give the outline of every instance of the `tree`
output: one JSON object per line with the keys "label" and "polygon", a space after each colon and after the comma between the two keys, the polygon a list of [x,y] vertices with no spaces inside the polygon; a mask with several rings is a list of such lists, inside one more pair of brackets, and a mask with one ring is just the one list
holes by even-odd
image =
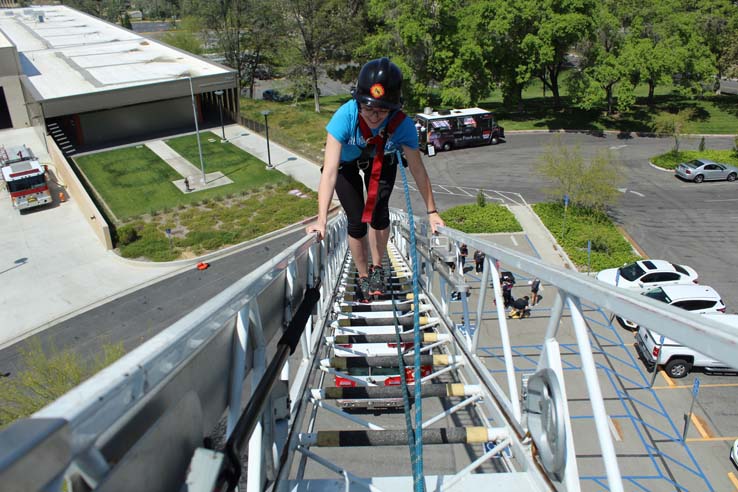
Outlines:
{"label": "tree", "polygon": [[212,41],[223,54],[226,64],[237,71],[240,82],[252,88],[253,95],[253,75],[256,68],[262,61],[262,56],[280,41],[285,30],[282,26],[281,17],[278,13],[279,4],[265,0],[192,0],[191,13],[199,19],[207,39]]}
{"label": "tree", "polygon": [[337,0],[283,0],[286,14],[287,31],[294,34],[287,37],[289,53],[291,53],[292,77],[298,86],[301,78],[308,80],[314,101],[316,113],[320,111],[318,79],[323,71],[339,62],[344,61],[357,45],[362,32],[361,27],[362,11],[358,2],[348,2]]}
{"label": "tree", "polygon": [[44,407],[125,354],[122,343],[104,345],[101,354],[92,362],[85,364],[78,355],[67,349],[60,351],[54,347],[45,353],[38,338],[34,337],[30,340],[26,349],[22,351],[22,366],[25,368],[18,373],[5,378],[0,378],[0,427],[6,426],[18,419],[25,418]]}
{"label": "tree", "polygon": [[121,26],[127,29],[132,30],[133,28],[130,17],[128,13],[129,12],[124,12],[121,19]]}
{"label": "tree", "polygon": [[554,0],[547,0],[540,3],[537,12],[537,17],[533,23],[535,27],[534,32],[526,36],[522,44],[522,52],[527,53],[526,60],[527,69],[532,73],[536,73],[543,83],[552,93],[554,100],[554,108],[559,109],[561,105],[559,82],[559,77],[564,67],[565,58],[570,49],[581,41],[590,37],[594,31],[594,14],[598,4],[595,0],[579,0],[567,2],[561,2]]}
{"label": "tree", "polygon": [[[449,100],[463,98],[464,87],[470,81],[466,77],[468,70],[459,70],[459,65],[471,63],[479,67],[479,49],[471,47],[476,52],[462,53],[453,47],[457,39],[457,12],[460,3],[452,0],[368,0],[369,33],[354,53],[358,59],[365,60],[388,55],[403,71],[405,81],[403,88],[405,102],[412,107],[429,106],[434,86],[440,80],[445,87],[445,99]],[[457,56],[462,56],[463,60],[457,60]]]}
{"label": "tree", "polygon": [[571,203],[593,210],[600,211],[613,204],[619,196],[617,187],[623,178],[616,165],[613,155],[608,151],[601,151],[589,162],[585,161],[578,146],[568,147],[563,144],[560,138],[556,138],[547,148],[542,157],[538,173],[547,179],[548,186],[545,190],[546,194],[559,200],[568,195]]}
{"label": "tree", "polygon": [[198,31],[193,31],[198,22],[193,18],[190,17],[185,19],[181,22],[176,30],[164,33],[162,37],[162,41],[170,45],[191,53],[199,55],[204,51]]}
{"label": "tree", "polygon": [[697,24],[707,47],[714,57],[718,81],[726,72],[731,64],[737,62],[733,57],[733,51],[738,43],[738,9],[733,1],[727,0],[704,0],[697,3]]}
{"label": "tree", "polygon": [[675,143],[673,153],[679,153],[680,140],[682,136],[686,131],[688,127],[690,119],[694,116],[694,108],[685,108],[676,113],[662,113],[655,118],[654,125],[654,131],[663,134],[668,135],[674,138]]}
{"label": "tree", "polygon": [[523,48],[523,40],[533,32],[539,3],[533,0],[522,0],[512,3],[501,0],[486,0],[471,3],[459,11],[458,46],[458,53],[444,81],[443,100],[444,104],[452,102],[452,89],[457,88],[457,99],[462,99],[465,104],[474,105],[497,85],[501,89],[504,103],[511,108],[517,105],[519,112],[522,108],[522,91],[533,75],[526,61],[526,54]]}
{"label": "tree", "polygon": [[124,12],[126,3],[124,0],[65,0],[63,3],[68,6],[81,11],[106,20],[112,22],[117,22],[120,18],[121,12]]}

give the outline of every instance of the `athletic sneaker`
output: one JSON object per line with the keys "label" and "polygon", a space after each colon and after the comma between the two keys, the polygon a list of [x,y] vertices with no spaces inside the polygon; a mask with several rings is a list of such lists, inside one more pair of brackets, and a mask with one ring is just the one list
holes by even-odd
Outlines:
{"label": "athletic sneaker", "polygon": [[370,293],[374,295],[380,295],[384,293],[385,287],[385,277],[383,268],[379,265],[374,265],[371,269],[369,277]]}
{"label": "athletic sneaker", "polygon": [[358,280],[358,288],[356,291],[357,301],[364,303],[369,303],[371,294],[370,291],[370,282],[368,277],[360,277]]}

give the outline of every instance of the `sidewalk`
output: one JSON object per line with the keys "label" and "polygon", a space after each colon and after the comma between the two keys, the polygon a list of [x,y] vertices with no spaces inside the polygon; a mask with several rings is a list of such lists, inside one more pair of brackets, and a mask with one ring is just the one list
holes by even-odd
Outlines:
{"label": "sidewalk", "polygon": [[509,207],[522,227],[524,231],[543,261],[550,264],[574,270],[576,271],[574,264],[539,218],[528,205],[510,205]]}
{"label": "sidewalk", "polygon": [[267,152],[267,143],[264,137],[241,126],[233,124],[225,127],[225,133],[227,141],[251,154],[268,164],[270,156],[272,166],[277,170],[304,184],[312,190],[317,192],[320,179],[320,166],[316,163],[296,155],[272,140],[269,143],[269,156]]}

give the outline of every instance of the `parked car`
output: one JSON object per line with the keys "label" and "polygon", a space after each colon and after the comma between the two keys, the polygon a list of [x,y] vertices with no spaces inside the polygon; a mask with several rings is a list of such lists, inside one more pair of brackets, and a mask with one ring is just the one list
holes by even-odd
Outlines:
{"label": "parked car", "polygon": [[698,283],[698,273],[690,266],[674,264],[665,260],[645,259],[617,268],[606,269],[599,272],[595,278],[610,285],[631,289],[647,289],[665,285]]}
{"label": "parked car", "polygon": [[697,159],[679,164],[676,169],[676,175],[683,179],[697,183],[713,180],[720,180],[735,181],[738,176],[738,168],[726,164],[720,163],[705,159]]}
{"label": "parked car", "polygon": [[731,447],[730,458],[734,465],[738,468],[738,439],[736,439],[733,443]]}
{"label": "parked car", "polygon": [[[713,313],[725,313],[726,307],[720,296],[712,287],[692,284],[679,284],[677,285],[668,285],[641,292],[641,294],[673,306],[677,307],[700,314]],[[637,329],[638,325],[631,321],[618,317],[619,322],[628,328]]]}
{"label": "parked car", "polygon": [[268,101],[283,102],[287,102],[292,100],[292,96],[287,94],[282,93],[275,89],[268,89],[262,92],[262,98]]}
{"label": "parked car", "polygon": [[[727,366],[722,362],[714,359],[667,337],[668,333],[668,327],[659,327],[661,334],[641,326],[636,335],[636,342],[635,346],[639,356],[649,369],[653,368],[657,362],[662,365],[668,376],[674,378],[683,378],[695,367],[700,367],[709,372],[738,372],[734,367]],[[714,314],[708,314],[704,316],[721,323],[733,330],[738,330],[738,315]],[[663,345],[660,344],[661,337],[665,332]],[[731,459],[735,461],[736,456],[731,451]]]}

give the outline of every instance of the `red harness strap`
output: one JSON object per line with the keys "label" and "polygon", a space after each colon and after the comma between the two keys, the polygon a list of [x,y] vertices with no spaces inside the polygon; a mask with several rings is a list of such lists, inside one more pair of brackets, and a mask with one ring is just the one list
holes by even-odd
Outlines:
{"label": "red harness strap", "polygon": [[384,157],[384,149],[387,141],[406,116],[403,112],[399,111],[393,115],[386,127],[381,129],[377,135],[373,135],[370,128],[363,118],[359,115],[359,127],[366,144],[375,146],[375,155],[373,159],[372,166],[367,194],[367,198],[362,216],[362,222],[367,223],[371,222],[372,217],[378,194],[379,180],[382,169]]}

